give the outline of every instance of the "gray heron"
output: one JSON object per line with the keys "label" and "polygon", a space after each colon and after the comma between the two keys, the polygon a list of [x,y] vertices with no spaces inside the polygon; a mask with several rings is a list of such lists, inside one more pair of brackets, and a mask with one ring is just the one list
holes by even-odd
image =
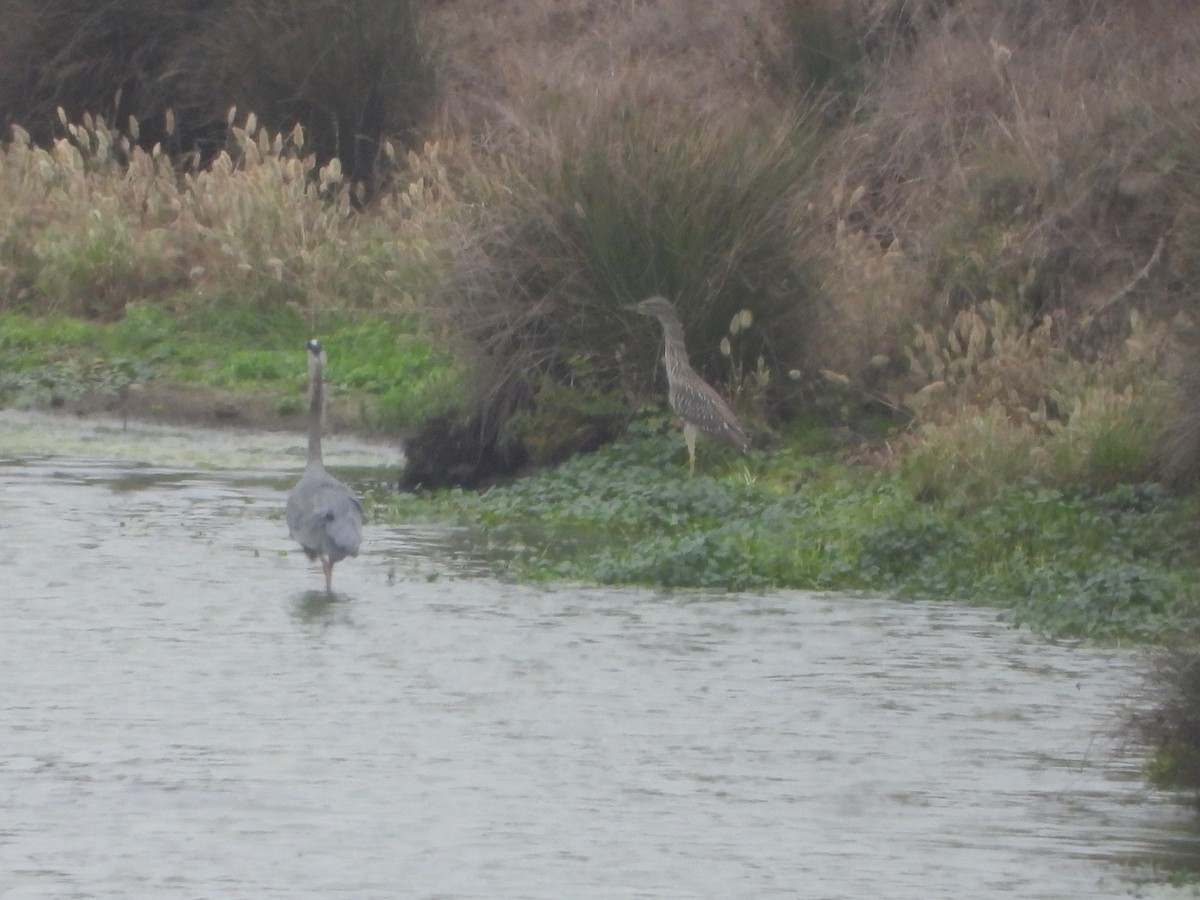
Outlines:
{"label": "gray heron", "polygon": [[297,540],[310,560],[320,559],[324,572],[327,592],[331,592],[332,566],[344,558],[357,556],[361,542],[363,511],[362,503],[347,486],[328,473],[322,464],[321,431],[324,399],[323,382],[324,352],[319,341],[313,338],[307,344],[310,386],[309,427],[306,467],[301,478],[288,496],[286,517],[290,535]]}

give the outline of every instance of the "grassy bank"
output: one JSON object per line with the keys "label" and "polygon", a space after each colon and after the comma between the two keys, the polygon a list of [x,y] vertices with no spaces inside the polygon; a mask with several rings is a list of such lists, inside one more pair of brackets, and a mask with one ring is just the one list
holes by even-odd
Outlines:
{"label": "grassy bank", "polygon": [[[229,298],[183,316],[153,304],[130,306],[120,321],[103,322],[64,316],[31,316],[21,313],[0,313],[0,404],[25,408],[59,408],[81,412],[102,410],[172,420],[227,420],[258,427],[303,427],[307,381],[302,348],[310,333],[302,317],[289,310],[268,310]],[[452,355],[420,335],[402,319],[354,316],[327,318],[322,335],[333,356],[332,372],[339,394],[331,412],[338,427],[365,432],[395,432],[447,407],[460,389]]]}

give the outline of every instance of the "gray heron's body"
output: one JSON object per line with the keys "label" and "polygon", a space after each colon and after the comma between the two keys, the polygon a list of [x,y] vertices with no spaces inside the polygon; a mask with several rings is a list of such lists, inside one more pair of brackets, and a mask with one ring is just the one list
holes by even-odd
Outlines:
{"label": "gray heron's body", "polygon": [[363,514],[362,504],[350,489],[327,472],[323,465],[321,446],[321,423],[323,408],[323,375],[324,355],[319,341],[311,340],[307,345],[311,381],[307,462],[303,475],[288,496],[286,518],[291,536],[298,541],[309,559],[321,559],[327,591],[331,591],[331,578],[334,564],[348,557],[357,557],[361,541]]}
{"label": "gray heron's body", "polygon": [[689,456],[689,471],[694,474],[696,437],[701,433],[734,447],[743,453],[749,449],[750,443],[736,416],[725,401],[691,366],[685,349],[683,328],[671,302],[660,296],[653,296],[630,307],[645,315],[657,317],[663,329],[665,345],[665,363],[668,381],[668,398],[670,406],[682,418],[684,437]]}

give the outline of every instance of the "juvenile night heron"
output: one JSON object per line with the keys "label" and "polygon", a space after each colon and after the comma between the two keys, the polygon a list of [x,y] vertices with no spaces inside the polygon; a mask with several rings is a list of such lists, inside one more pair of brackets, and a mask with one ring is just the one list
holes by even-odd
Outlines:
{"label": "juvenile night heron", "polygon": [[309,559],[321,559],[327,592],[331,592],[331,578],[334,564],[349,556],[357,556],[361,541],[363,514],[362,504],[350,489],[327,472],[323,466],[321,444],[321,424],[323,409],[323,370],[325,355],[320,342],[314,339],[307,343],[310,384],[309,430],[306,469],[287,499],[286,518],[291,536],[298,541]]}
{"label": "juvenile night heron", "polygon": [[662,326],[665,339],[665,362],[668,381],[668,397],[670,405],[683,421],[683,432],[689,455],[689,473],[694,474],[696,436],[702,432],[745,453],[749,447],[749,442],[735,415],[723,399],[690,365],[685,347],[683,328],[672,304],[662,296],[653,296],[629,307],[645,315],[657,317]]}

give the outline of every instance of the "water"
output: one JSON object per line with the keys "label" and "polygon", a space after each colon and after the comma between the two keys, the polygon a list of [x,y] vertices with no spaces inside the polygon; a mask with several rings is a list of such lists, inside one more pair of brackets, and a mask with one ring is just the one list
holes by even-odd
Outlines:
{"label": "water", "polygon": [[[1051,645],[998,624],[990,611],[796,593],[756,596],[514,586],[486,577],[453,530],[368,527],[362,556],[336,567],[333,598],[323,595],[321,573],[288,540],[281,508],[300,461],[284,449],[269,468],[212,469],[114,460],[116,444],[141,446],[144,458],[175,456],[163,434],[96,434],[81,443],[103,456],[43,456],[0,450],[0,722],[0,897],[860,898],[1146,896],[1135,878],[1193,864],[1199,845],[1192,808],[1145,787],[1139,753],[1111,735],[1140,688],[1141,660],[1133,653]],[[192,436],[217,457],[262,460],[229,437]],[[59,435],[56,450],[79,450]]]}

